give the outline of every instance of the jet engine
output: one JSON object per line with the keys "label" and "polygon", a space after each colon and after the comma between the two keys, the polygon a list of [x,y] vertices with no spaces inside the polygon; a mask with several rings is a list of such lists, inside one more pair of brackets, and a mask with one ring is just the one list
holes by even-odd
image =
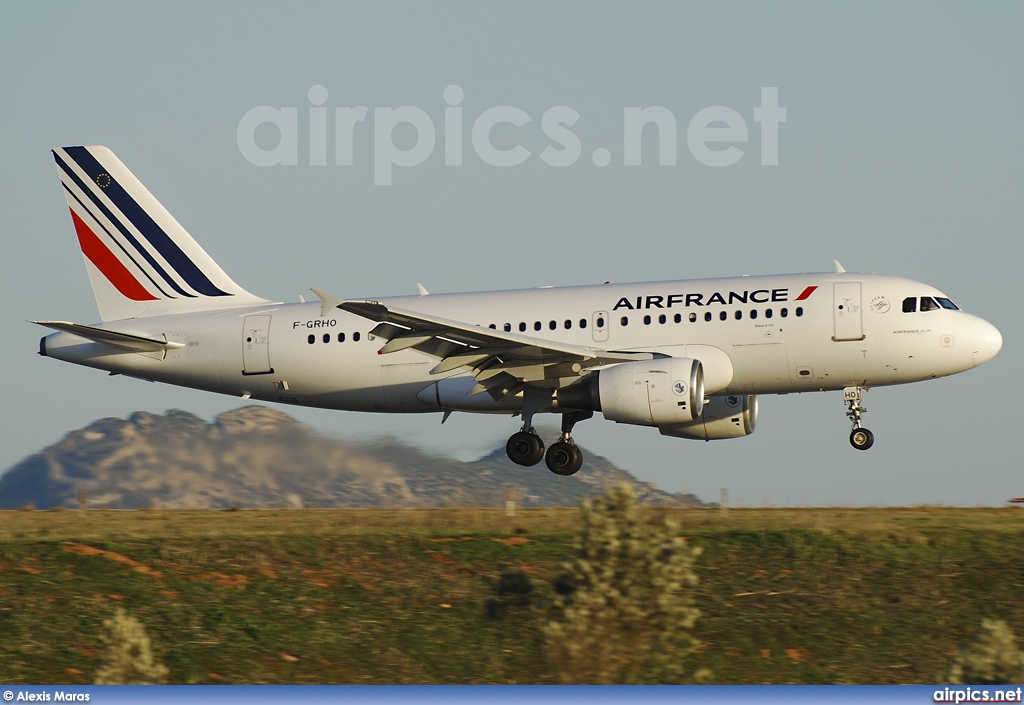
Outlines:
{"label": "jet engine", "polygon": [[559,390],[556,401],[557,408],[601,411],[606,419],[622,423],[649,426],[676,425],[700,418],[704,405],[704,381],[701,361],[690,358],[662,358],[651,360],[621,363],[595,372],[579,383]]}
{"label": "jet engine", "polygon": [[712,397],[703,407],[703,411],[699,417],[689,422],[659,426],[659,431],[663,435],[700,440],[714,440],[736,438],[751,434],[755,428],[758,412],[758,395],[730,395],[721,397]]}

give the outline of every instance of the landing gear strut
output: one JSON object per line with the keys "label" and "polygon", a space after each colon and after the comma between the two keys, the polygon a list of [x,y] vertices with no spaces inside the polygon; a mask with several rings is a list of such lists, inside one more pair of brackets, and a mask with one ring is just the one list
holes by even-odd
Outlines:
{"label": "landing gear strut", "polygon": [[593,417],[593,411],[563,412],[561,425],[562,431],[559,440],[552,444],[545,455],[545,460],[548,467],[555,474],[566,476],[573,475],[582,467],[583,455],[571,437],[572,428],[579,421]]}
{"label": "landing gear strut", "polygon": [[853,447],[859,450],[867,450],[873,445],[874,439],[873,433],[861,425],[861,416],[868,410],[860,404],[869,389],[861,387],[845,387],[844,392],[844,399],[848,409],[846,413],[853,426],[850,436],[850,442]]}
{"label": "landing gear strut", "polygon": [[546,395],[539,390],[528,385],[524,393],[524,403],[522,413],[523,424],[520,430],[509,438],[506,445],[506,452],[510,460],[519,465],[526,466],[535,466],[544,456],[545,448],[543,443],[532,424],[533,416],[550,402],[550,392]]}

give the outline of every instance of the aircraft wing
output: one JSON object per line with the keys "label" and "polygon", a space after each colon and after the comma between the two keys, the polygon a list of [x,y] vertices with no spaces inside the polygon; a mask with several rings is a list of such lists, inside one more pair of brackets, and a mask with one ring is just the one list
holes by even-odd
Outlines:
{"label": "aircraft wing", "polygon": [[137,352],[156,352],[185,347],[183,343],[150,338],[79,324],[61,321],[30,321],[36,324],[56,330],[73,334],[95,342],[122,350]]}
{"label": "aircraft wing", "polygon": [[325,312],[335,307],[377,322],[370,334],[388,340],[378,354],[387,354],[410,348],[439,361],[430,374],[440,374],[461,368],[468,369],[478,382],[469,394],[488,392],[496,399],[516,391],[526,382],[546,386],[562,386],[559,380],[579,377],[586,369],[619,362],[652,359],[657,355],[649,352],[620,352],[563,343],[456,321],[418,312],[388,307],[376,301],[345,301],[313,289],[320,298]]}

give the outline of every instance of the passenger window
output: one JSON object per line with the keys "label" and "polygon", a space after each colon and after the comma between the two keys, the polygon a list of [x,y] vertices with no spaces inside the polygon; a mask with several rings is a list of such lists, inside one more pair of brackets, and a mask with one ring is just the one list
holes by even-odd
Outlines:
{"label": "passenger window", "polygon": [[796,307],[795,312],[797,317],[802,317],[805,310],[801,307]]}
{"label": "passenger window", "polygon": [[773,316],[773,311],[771,308],[767,308],[765,312],[765,317],[770,320]]}
{"label": "passenger window", "polygon": [[495,329],[496,331],[496,324],[491,323],[489,326],[490,329]]}
{"label": "passenger window", "polygon": [[556,321],[552,320],[549,323],[549,329],[552,330],[556,330],[557,326],[557,325]]}
{"label": "passenger window", "polygon": [[712,316],[711,312],[706,312],[705,315],[705,320],[706,322],[710,322],[712,320]]}
{"label": "passenger window", "polygon": [[780,311],[780,315],[783,319],[784,318],[788,316],[788,309],[783,307]]}
{"label": "passenger window", "polygon": [[315,336],[311,334],[310,334],[307,339],[308,344],[312,344],[311,345],[315,343]]}
{"label": "passenger window", "polygon": [[750,318],[752,319],[756,319],[758,315],[758,314],[757,310],[751,310],[750,313]]}
{"label": "passenger window", "polygon": [[742,311],[738,310],[736,310],[734,316],[736,320],[741,320],[742,318]]}
{"label": "passenger window", "polygon": [[650,325],[651,321],[651,316],[649,315],[645,315],[643,319],[644,324],[646,325]]}
{"label": "passenger window", "polygon": [[511,332],[512,327],[510,323],[505,323],[504,326],[504,331],[507,332]]}
{"label": "passenger window", "polygon": [[524,332],[527,330],[527,326],[525,322],[520,322],[519,327],[520,332]]}
{"label": "passenger window", "polygon": [[534,325],[534,329],[535,331],[539,331],[542,329],[542,325],[540,321],[535,321]]}
{"label": "passenger window", "polygon": [[682,320],[682,316],[679,312],[674,315],[674,322],[679,324]]}
{"label": "passenger window", "polygon": [[352,334],[352,340],[357,343],[360,339],[360,332],[356,332]]}
{"label": "passenger window", "polygon": [[667,320],[667,318],[665,314],[660,314],[659,317],[659,323],[661,324],[665,324]]}
{"label": "passenger window", "polygon": [[697,317],[696,313],[690,313],[689,316],[689,320],[691,323],[696,322],[697,318]]}
{"label": "passenger window", "polygon": [[337,339],[339,343],[343,343],[345,340],[345,333],[338,333],[337,338]]}
{"label": "passenger window", "polygon": [[324,334],[322,338],[324,343],[329,343],[330,341],[330,334]]}
{"label": "passenger window", "polygon": [[[587,320],[585,319],[580,319],[579,326],[581,329],[585,329],[587,326]],[[603,319],[599,319],[598,321],[598,325],[599,327],[603,327]]]}
{"label": "passenger window", "polygon": [[572,325],[572,321],[568,319],[567,318],[564,322],[564,328],[568,330],[569,329],[571,329]]}
{"label": "passenger window", "polygon": [[941,307],[930,297],[921,297],[920,302],[920,311],[924,312],[927,311],[937,310]]}
{"label": "passenger window", "polygon": [[628,326],[628,317],[624,316],[622,316],[620,320],[620,323],[622,327]]}
{"label": "passenger window", "polygon": [[917,300],[916,297],[908,297],[903,300],[902,309],[904,313],[912,313],[916,312],[916,304]]}
{"label": "passenger window", "polygon": [[723,310],[722,312],[721,310],[719,317],[721,321],[723,321],[727,320],[727,312]]}

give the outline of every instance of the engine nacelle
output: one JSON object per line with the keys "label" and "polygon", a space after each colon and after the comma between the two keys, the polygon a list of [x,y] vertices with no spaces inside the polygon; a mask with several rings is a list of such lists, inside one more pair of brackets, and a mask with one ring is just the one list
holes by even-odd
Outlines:
{"label": "engine nacelle", "polygon": [[722,397],[713,397],[704,405],[702,414],[697,418],[689,422],[677,424],[659,426],[659,431],[663,435],[700,440],[716,440],[742,437],[751,434],[755,428],[759,407],[757,395],[730,395]]}
{"label": "engine nacelle", "polygon": [[559,390],[556,403],[559,408],[601,411],[606,419],[622,423],[650,426],[672,425],[684,423],[699,417],[703,409],[704,389],[703,371],[700,361],[690,358],[661,358],[650,360],[621,363],[594,373],[579,384]]}

